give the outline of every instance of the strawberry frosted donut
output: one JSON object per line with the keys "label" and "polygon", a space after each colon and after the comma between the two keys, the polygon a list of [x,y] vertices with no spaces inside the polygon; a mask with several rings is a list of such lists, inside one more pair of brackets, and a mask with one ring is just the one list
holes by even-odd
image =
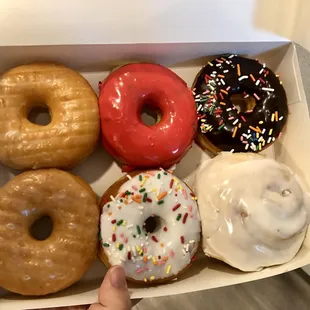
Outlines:
{"label": "strawberry frosted donut", "polygon": [[[123,170],[128,171],[138,167],[143,168],[161,167],[168,168],[181,160],[191,146],[197,128],[197,119],[194,100],[184,81],[169,69],[157,64],[139,63],[124,65],[112,72],[100,86],[100,94],[99,103],[103,143],[108,152],[123,164]],[[156,115],[156,123],[152,126],[144,123],[141,117],[142,111],[146,108],[150,110]]]}

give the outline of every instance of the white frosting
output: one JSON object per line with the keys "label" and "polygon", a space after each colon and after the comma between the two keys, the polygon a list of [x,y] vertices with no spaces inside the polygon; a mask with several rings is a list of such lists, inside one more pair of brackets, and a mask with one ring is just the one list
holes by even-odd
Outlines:
{"label": "white frosting", "polygon": [[272,159],[266,159],[260,155],[248,154],[237,154],[223,153],[212,160],[204,163],[196,176],[195,187],[202,221],[203,243],[203,249],[206,255],[219,259],[243,271],[255,271],[267,266],[282,264],[289,261],[297,254],[304,240],[309,221],[309,198],[298,178],[294,175],[290,169]]}
{"label": "white frosting", "polygon": [[[124,183],[120,188],[116,197],[111,197],[111,201],[103,207],[101,218],[101,231],[102,245],[110,263],[114,265],[124,265],[126,276],[136,280],[148,282],[176,275],[190,263],[197,249],[200,240],[201,228],[196,198],[188,187],[181,181],[173,175],[162,170],[152,170],[152,171],[140,174]],[[153,215],[159,217],[155,231],[147,234],[143,227],[144,222]],[[133,194],[122,197],[128,191]],[[117,241],[113,242],[112,234],[114,234]],[[160,198],[166,192],[164,197]]]}

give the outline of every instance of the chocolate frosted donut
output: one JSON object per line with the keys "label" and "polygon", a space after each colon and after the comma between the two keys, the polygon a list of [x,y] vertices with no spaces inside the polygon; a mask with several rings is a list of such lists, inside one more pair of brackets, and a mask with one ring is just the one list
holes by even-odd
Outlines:
{"label": "chocolate frosted donut", "polygon": [[221,151],[242,152],[258,152],[267,147],[279,137],[287,120],[288,114],[287,97],[281,81],[266,65],[254,60],[231,54],[219,57],[209,63],[199,72],[193,85],[193,94],[195,98],[197,108],[199,128],[197,142],[201,147],[210,151],[215,154]]}

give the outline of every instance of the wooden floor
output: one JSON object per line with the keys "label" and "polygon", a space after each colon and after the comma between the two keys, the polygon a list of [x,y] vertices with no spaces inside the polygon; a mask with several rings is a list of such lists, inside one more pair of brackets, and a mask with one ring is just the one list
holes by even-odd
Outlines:
{"label": "wooden floor", "polygon": [[236,310],[310,310],[310,278],[302,270],[297,270],[286,274],[258,281],[222,288],[199,292],[173,296],[169,297],[154,298],[141,300],[137,305],[132,308],[135,310],[150,310],[154,309],[161,310],[172,310],[176,309],[181,310]]}

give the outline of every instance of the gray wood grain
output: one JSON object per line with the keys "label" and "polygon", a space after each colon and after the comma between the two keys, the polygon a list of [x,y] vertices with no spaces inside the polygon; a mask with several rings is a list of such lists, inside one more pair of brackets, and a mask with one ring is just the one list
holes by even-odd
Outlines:
{"label": "gray wood grain", "polygon": [[144,299],[140,301],[137,305],[132,308],[135,310],[145,310],[149,309],[168,310],[180,309],[189,310],[193,309],[196,310],[310,310],[310,279],[302,270],[297,270],[286,274],[258,281],[205,291],[173,296],[156,298]]}

